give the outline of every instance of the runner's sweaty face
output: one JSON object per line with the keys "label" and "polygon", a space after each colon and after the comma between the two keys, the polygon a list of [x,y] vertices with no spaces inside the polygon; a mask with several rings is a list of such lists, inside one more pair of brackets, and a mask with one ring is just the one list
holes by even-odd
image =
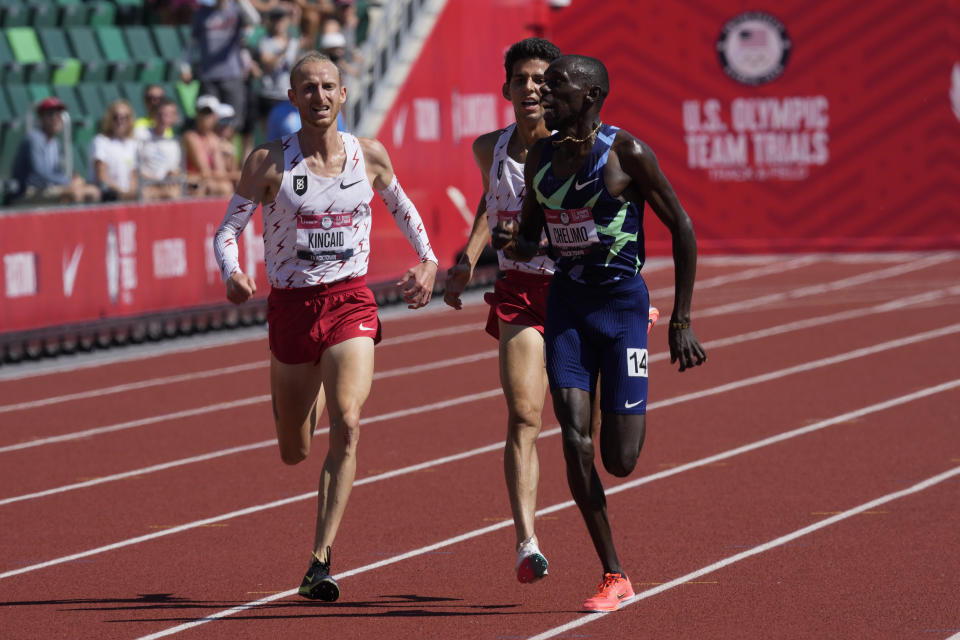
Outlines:
{"label": "runner's sweaty face", "polygon": [[549,63],[544,60],[532,58],[518,61],[514,63],[510,80],[503,85],[502,93],[505,98],[511,101],[517,121],[526,120],[534,124],[543,117],[543,111],[541,103],[541,88],[544,82],[544,73]]}
{"label": "runner's sweaty face", "polygon": [[548,129],[560,131],[565,127],[574,127],[583,109],[585,90],[571,72],[569,66],[562,58],[549,65],[544,74],[544,83],[541,89],[541,99],[544,115],[544,122]]}
{"label": "runner's sweaty face", "polygon": [[303,64],[295,73],[294,82],[289,93],[290,101],[298,109],[302,126],[322,127],[336,126],[337,116],[346,99],[346,87],[341,85],[339,71],[333,63],[326,61],[313,61]]}

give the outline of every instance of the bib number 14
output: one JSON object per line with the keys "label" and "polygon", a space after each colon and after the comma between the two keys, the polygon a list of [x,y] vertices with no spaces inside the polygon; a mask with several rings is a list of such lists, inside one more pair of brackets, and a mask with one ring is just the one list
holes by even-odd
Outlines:
{"label": "bib number 14", "polygon": [[641,349],[629,348],[626,350],[627,360],[627,375],[630,377],[648,377],[648,354],[647,349]]}

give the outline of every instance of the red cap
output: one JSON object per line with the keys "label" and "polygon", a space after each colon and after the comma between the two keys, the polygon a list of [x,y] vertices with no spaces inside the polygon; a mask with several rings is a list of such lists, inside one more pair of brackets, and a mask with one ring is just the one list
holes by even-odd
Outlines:
{"label": "red cap", "polygon": [[65,110],[66,106],[60,99],[54,96],[50,96],[41,101],[36,108],[38,113],[42,113],[46,111],[59,110]]}

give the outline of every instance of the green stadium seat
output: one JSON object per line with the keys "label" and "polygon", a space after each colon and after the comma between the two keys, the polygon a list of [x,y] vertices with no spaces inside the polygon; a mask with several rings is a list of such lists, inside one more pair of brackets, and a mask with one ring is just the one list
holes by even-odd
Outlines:
{"label": "green stadium seat", "polygon": [[97,87],[103,100],[106,110],[113,101],[124,98],[119,85],[115,83],[111,82],[109,83],[99,83]]}
{"label": "green stadium seat", "polygon": [[115,26],[99,26],[94,29],[105,58],[111,68],[110,77],[111,82],[123,82],[132,80],[136,78],[136,67],[131,58],[120,28]]}
{"label": "green stadium seat", "polygon": [[176,27],[179,36],[184,50],[188,48],[192,38],[192,28],[190,24],[184,24]]}
{"label": "green stadium seat", "polygon": [[17,62],[15,57],[4,34],[0,34],[0,82],[9,83],[16,83],[23,84],[26,80],[26,70],[21,64]]}
{"label": "green stadium seat", "polygon": [[103,26],[114,25],[116,20],[116,6],[111,2],[101,1],[89,2],[88,0],[87,4],[90,9],[87,21],[90,26]]}
{"label": "green stadium seat", "polygon": [[53,85],[76,85],[79,81],[83,70],[83,66],[79,60],[71,58],[59,61],[51,64],[52,74],[51,72],[50,80]]}
{"label": "green stadium seat", "polygon": [[5,91],[0,90],[0,126],[20,120],[21,116],[20,114],[16,113],[10,104]]}
{"label": "green stadium seat", "polygon": [[89,143],[82,147],[74,141],[72,145],[73,169],[74,174],[79,175],[85,179],[89,179]]}
{"label": "green stadium seat", "polygon": [[7,124],[3,126],[3,138],[0,144],[0,174],[4,179],[12,175],[12,168],[18,148],[25,135],[24,123],[20,122]]}
{"label": "green stadium seat", "polygon": [[67,37],[76,58],[80,59],[83,65],[82,81],[102,82],[108,80],[109,68],[99,46],[93,29],[89,27],[71,27],[66,29]]}
{"label": "green stadium seat", "polygon": [[23,0],[3,0],[0,4],[0,24],[4,27],[21,27],[29,25],[29,8]]}
{"label": "green stadium seat", "polygon": [[196,100],[199,94],[199,82],[195,80],[190,83],[177,82],[175,85],[176,94],[179,100],[184,116],[188,118],[194,118],[196,114]]}
{"label": "green stadium seat", "polygon": [[15,114],[19,114],[21,118],[33,108],[31,97],[26,85],[17,84],[15,85],[6,85],[7,95],[9,99],[9,103]]}
{"label": "green stadium seat", "polygon": [[180,64],[184,56],[185,49],[175,27],[168,25],[154,25],[151,29],[158,54],[167,61],[166,80],[170,82],[176,82],[180,77]]}
{"label": "green stadium seat", "polygon": [[44,53],[41,47],[35,31],[32,27],[12,27],[5,30],[10,47],[17,61],[23,64],[28,64],[41,63],[45,61]]}
{"label": "green stadium seat", "polygon": [[54,27],[43,27],[36,30],[37,36],[44,53],[47,60],[58,60],[74,58],[76,57],[67,39],[61,29]]}
{"label": "green stadium seat", "polygon": [[68,85],[54,85],[52,88],[53,95],[59,98],[66,106],[72,120],[75,124],[89,121],[99,116],[101,114],[88,114],[79,96],[77,87]]}
{"label": "green stadium seat", "polygon": [[153,40],[147,28],[143,26],[127,26],[123,31],[130,55],[137,65],[137,78],[143,83],[158,83],[166,79],[166,63],[160,56],[154,46]]}
{"label": "green stadium seat", "polygon": [[72,138],[74,169],[74,173],[87,178],[89,174],[89,153],[90,145],[98,130],[99,125],[99,121],[95,121],[91,123],[74,127],[72,133]]}
{"label": "green stadium seat", "polygon": [[141,0],[112,0],[116,6],[117,23],[126,25],[139,24],[143,22],[144,18],[144,2]]}
{"label": "green stadium seat", "polygon": [[52,27],[58,24],[59,11],[57,5],[51,0],[34,0],[29,3],[30,9],[30,23],[34,28],[43,27]]}
{"label": "green stadium seat", "polygon": [[28,93],[33,104],[35,104],[53,95],[52,89],[49,85],[36,83],[26,85]]}
{"label": "green stadium seat", "polygon": [[25,70],[25,78],[27,82],[46,82],[49,78],[49,69],[45,61],[44,55],[36,34],[32,27],[12,27],[5,30],[10,49],[15,59]]}
{"label": "green stadium seat", "polygon": [[69,44],[62,31],[55,27],[45,27],[37,29],[37,35],[46,57],[48,63],[52,70],[51,77],[51,83],[55,85],[74,85],[78,83],[83,70],[83,64],[74,56]]}
{"label": "green stadium seat", "polygon": [[99,122],[106,111],[106,105],[96,83],[81,83],[75,88],[83,106],[84,112],[95,122]]}
{"label": "green stadium seat", "polygon": [[89,4],[80,0],[57,0],[57,5],[59,9],[59,23],[63,28],[74,26],[87,26],[90,9]]}
{"label": "green stadium seat", "polygon": [[148,116],[147,111],[143,96],[145,83],[133,81],[122,83],[121,87],[121,91],[124,97],[130,102],[135,114],[135,119],[141,117]]}

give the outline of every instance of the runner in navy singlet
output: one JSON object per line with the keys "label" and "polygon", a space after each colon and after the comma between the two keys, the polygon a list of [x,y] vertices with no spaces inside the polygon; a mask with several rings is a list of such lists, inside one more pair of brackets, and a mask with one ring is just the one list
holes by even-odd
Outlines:
{"label": "runner in navy singlet", "polygon": [[616,553],[606,512],[605,494],[594,464],[594,446],[590,430],[590,399],[598,377],[602,377],[600,447],[601,458],[607,471],[622,478],[634,470],[644,439],[648,366],[646,335],[648,296],[640,271],[644,258],[642,216],[645,201],[672,233],[676,289],[668,337],[672,362],[679,362],[680,371],[703,363],[707,356],[690,327],[690,311],[696,265],[696,242],[691,223],[648,146],[621,129],[602,123],[598,115],[610,88],[606,70],[601,61],[583,56],[563,56],[549,65],[541,91],[546,126],[558,133],[535,144],[528,154],[525,170],[526,195],[519,221],[502,221],[493,232],[494,245],[518,260],[536,253],[542,233],[546,229],[556,266],[547,301],[545,333],[547,371],[556,414],[561,425],[569,485],[603,566],[604,576],[596,594],[584,603],[586,610],[617,610],[621,601],[635,594]]}

